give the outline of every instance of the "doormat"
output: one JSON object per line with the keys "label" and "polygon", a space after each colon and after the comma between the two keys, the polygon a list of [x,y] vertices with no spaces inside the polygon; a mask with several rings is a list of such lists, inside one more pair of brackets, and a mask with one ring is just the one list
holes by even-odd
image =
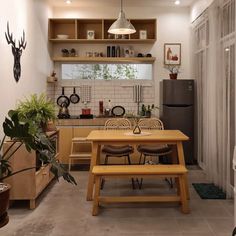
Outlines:
{"label": "doormat", "polygon": [[218,187],[211,183],[194,183],[192,184],[199,195],[202,199],[226,199],[226,194]]}

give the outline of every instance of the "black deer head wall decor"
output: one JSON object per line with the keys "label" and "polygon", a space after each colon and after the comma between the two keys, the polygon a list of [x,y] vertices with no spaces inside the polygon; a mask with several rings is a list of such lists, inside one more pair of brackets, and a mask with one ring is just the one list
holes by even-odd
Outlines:
{"label": "black deer head wall decor", "polygon": [[8,44],[10,44],[12,47],[12,53],[14,57],[14,64],[13,69],[14,77],[17,83],[19,81],[21,74],[21,67],[20,60],[22,53],[23,49],[27,48],[26,47],[27,42],[25,40],[25,33],[23,29],[23,36],[18,42],[18,47],[16,47],[15,38],[13,41],[13,34],[9,32],[9,23],[7,23],[7,32],[5,32],[5,36]]}

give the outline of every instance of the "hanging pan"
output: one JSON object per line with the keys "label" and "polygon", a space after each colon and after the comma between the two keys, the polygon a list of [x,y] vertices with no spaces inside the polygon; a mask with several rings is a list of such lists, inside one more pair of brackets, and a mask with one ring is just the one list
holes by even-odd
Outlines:
{"label": "hanging pan", "polygon": [[66,96],[64,94],[64,87],[62,87],[62,95],[60,95],[57,99],[57,105],[61,107],[62,107],[63,103],[65,107],[65,104],[67,108],[70,104],[70,99]]}
{"label": "hanging pan", "polygon": [[76,94],[75,87],[73,89],[73,94],[71,94],[70,98],[70,102],[74,104],[78,103],[80,100],[80,98],[78,94]]}

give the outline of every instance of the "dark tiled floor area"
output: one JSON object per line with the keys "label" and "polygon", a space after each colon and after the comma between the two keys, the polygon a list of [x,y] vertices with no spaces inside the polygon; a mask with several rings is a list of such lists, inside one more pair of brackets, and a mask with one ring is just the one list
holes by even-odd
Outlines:
{"label": "dark tiled floor area", "polygon": [[[10,218],[10,223],[5,227],[0,230],[0,236],[81,236],[155,236],[230,236],[233,228],[233,200],[202,200],[192,187],[191,182],[207,182],[204,173],[196,168],[193,168],[189,173],[190,190],[191,198],[190,202],[191,214],[185,215],[181,213],[178,205],[173,203],[169,204],[121,204],[102,206],[99,215],[95,217],[91,216],[92,202],[86,202],[86,189],[88,172],[83,171],[79,172],[72,172],[78,181],[78,186],[73,186],[68,184],[63,181],[52,183],[37,201],[38,207],[32,211],[27,209],[27,204],[18,204],[9,210]],[[112,180],[106,181],[104,191],[108,194],[128,194],[134,190],[137,194],[158,192],[172,192],[165,180],[145,180],[141,191],[131,189],[131,181],[127,179],[125,180]]]}

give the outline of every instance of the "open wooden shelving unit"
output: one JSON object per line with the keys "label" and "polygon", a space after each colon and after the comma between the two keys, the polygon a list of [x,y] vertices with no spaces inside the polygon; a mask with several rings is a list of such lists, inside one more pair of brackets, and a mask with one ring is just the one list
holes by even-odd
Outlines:
{"label": "open wooden shelving unit", "polygon": [[[156,40],[156,19],[130,19],[137,31],[136,33],[128,36],[124,39],[120,39],[110,38],[115,36],[107,34],[110,26],[116,19],[61,19],[55,18],[53,19],[49,19],[49,34],[48,32],[49,41],[53,43],[95,43],[93,44],[100,43],[134,43],[132,44],[138,43],[142,44],[149,43],[154,43]],[[87,39],[87,30],[95,30],[95,39]],[[139,30],[147,30],[147,39],[139,39]],[[70,37],[67,39],[58,39],[56,35],[63,35],[67,35]]]}
{"label": "open wooden shelving unit", "polygon": [[154,63],[156,59],[155,57],[54,57],[52,60],[55,62],[88,62],[93,63],[91,62],[102,63],[141,63]]}

